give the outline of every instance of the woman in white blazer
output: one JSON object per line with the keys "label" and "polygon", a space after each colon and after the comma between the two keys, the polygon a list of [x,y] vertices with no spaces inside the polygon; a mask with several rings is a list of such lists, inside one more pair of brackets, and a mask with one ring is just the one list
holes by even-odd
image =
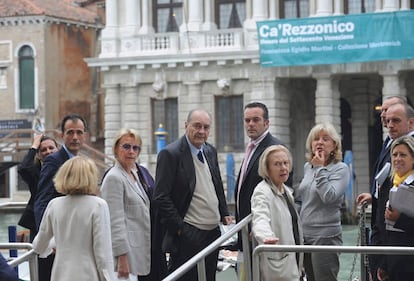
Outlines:
{"label": "woman in white blazer", "polygon": [[144,276],[150,274],[151,258],[151,233],[150,210],[150,200],[145,186],[140,181],[136,171],[136,161],[141,149],[142,140],[135,130],[131,129],[121,129],[114,140],[113,151],[116,161],[115,165],[110,169],[104,177],[101,188],[101,196],[108,202],[110,215],[112,240],[112,248],[114,257],[115,269],[119,279],[129,278],[132,274],[136,279],[136,276]]}
{"label": "woman in white blazer", "polygon": [[[252,230],[254,237],[259,244],[272,244],[295,245],[303,244],[303,239],[298,215],[294,207],[294,202],[292,193],[289,187],[284,184],[289,178],[289,174],[292,168],[292,158],[288,149],[282,145],[272,145],[263,152],[259,161],[258,173],[264,179],[256,186],[251,199],[252,217]],[[300,280],[302,273],[302,269],[303,255],[292,252],[267,252],[260,255],[260,276],[262,281],[296,281]]]}
{"label": "woman in white blazer", "polygon": [[34,251],[42,256],[46,256],[52,253],[52,247],[56,249],[56,253],[51,274],[51,281],[67,281],[71,280],[86,281],[110,281],[114,279],[109,212],[107,203],[96,195],[98,190],[98,172],[95,164],[92,160],[77,156],[66,161],[58,171],[54,179],[56,190],[66,196],[58,197],[50,201],[43,216],[38,233],[33,242]]}

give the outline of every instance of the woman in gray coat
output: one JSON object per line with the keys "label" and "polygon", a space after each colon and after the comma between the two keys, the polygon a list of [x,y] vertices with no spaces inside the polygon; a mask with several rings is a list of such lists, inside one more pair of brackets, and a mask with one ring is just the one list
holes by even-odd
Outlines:
{"label": "woman in gray coat", "polygon": [[[258,172],[263,179],[255,188],[251,199],[252,223],[252,230],[254,237],[259,244],[271,244],[294,245],[302,244],[302,233],[298,219],[298,214],[294,208],[294,204],[292,192],[289,187],[285,185],[292,167],[292,158],[290,153],[286,147],[281,145],[272,145],[265,150],[260,158]],[[260,257],[260,270],[261,276],[260,280],[265,281],[299,281],[302,274],[302,254],[298,254],[285,252],[265,252]]]}
{"label": "woman in gray coat", "polygon": [[[330,123],[321,123],[314,126],[309,133],[306,141],[307,155],[307,161],[304,167],[304,176],[296,192],[298,200],[302,202],[300,214],[304,236],[304,243],[308,245],[325,245],[342,246],[341,208],[350,179],[350,172],[348,166],[342,162],[342,152],[341,139],[334,126]],[[337,281],[340,266],[339,261],[339,253],[328,253],[305,253],[304,258],[304,265],[308,281]]]}
{"label": "woman in gray coat", "polygon": [[114,258],[115,268],[119,279],[131,278],[136,279],[137,276],[144,276],[150,274],[151,258],[151,232],[150,209],[150,199],[147,192],[147,186],[141,182],[136,171],[136,161],[141,149],[142,140],[135,130],[131,129],[121,129],[115,138],[113,146],[113,152],[116,159],[115,165],[108,171],[103,180],[101,188],[101,196],[107,201],[109,208],[111,224],[112,246]]}

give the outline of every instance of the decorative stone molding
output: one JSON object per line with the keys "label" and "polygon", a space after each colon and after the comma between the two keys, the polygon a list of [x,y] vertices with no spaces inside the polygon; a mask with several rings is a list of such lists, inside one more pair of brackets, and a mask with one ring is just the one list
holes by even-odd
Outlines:
{"label": "decorative stone molding", "polygon": [[223,79],[218,79],[217,81],[217,85],[219,89],[223,92],[228,92],[230,88],[230,80],[225,78],[221,78]]}

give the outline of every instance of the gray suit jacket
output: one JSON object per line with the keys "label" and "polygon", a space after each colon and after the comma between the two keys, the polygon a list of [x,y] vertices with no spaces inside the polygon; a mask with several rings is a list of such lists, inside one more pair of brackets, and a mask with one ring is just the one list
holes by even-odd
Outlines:
{"label": "gray suit jacket", "polygon": [[[151,234],[150,211],[150,200],[144,190],[137,187],[120,164],[116,162],[114,167],[109,170],[102,183],[101,190],[101,195],[107,202],[109,207],[111,224],[112,244],[113,252],[115,260],[115,270],[117,267],[117,257],[123,254],[127,254],[129,263],[130,273],[134,275],[146,275],[150,272],[151,250]],[[139,178],[134,171],[136,179]]]}

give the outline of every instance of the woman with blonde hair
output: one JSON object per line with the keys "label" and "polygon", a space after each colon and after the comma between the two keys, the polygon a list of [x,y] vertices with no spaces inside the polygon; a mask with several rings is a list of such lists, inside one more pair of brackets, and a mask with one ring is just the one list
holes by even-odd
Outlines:
{"label": "woman with blonde hair", "polygon": [[[348,166],[342,162],[342,149],[340,137],[333,125],[329,123],[321,123],[314,126],[309,133],[306,142],[307,156],[307,161],[304,166],[304,176],[297,190],[296,197],[301,203],[300,217],[302,222],[302,226],[304,238],[304,243],[310,245],[333,245],[338,246],[342,244],[341,209],[347,187],[348,187],[350,179],[350,172]],[[339,253],[305,253],[305,268],[307,277],[309,281],[336,281],[339,270]]]}
{"label": "woman with blonde hair", "polygon": [[107,202],[109,206],[111,225],[113,255],[114,255],[115,270],[119,279],[129,279],[136,280],[139,275],[139,280],[146,278],[150,278],[151,264],[151,230],[150,207],[150,192],[146,181],[138,174],[137,170],[136,161],[141,150],[142,141],[136,130],[123,128],[119,131],[114,140],[113,147],[113,152],[116,159],[115,165],[108,171],[104,177],[101,188],[101,195]]}
{"label": "woman with blonde hair", "polygon": [[49,255],[52,251],[52,244],[56,252],[51,275],[51,281],[81,280],[96,281],[108,281],[113,280],[113,267],[109,213],[108,206],[105,201],[97,196],[97,187],[98,171],[95,163],[91,160],[80,156],[76,156],[66,161],[58,171],[54,179],[54,183],[58,192],[67,196],[58,197],[50,201],[43,216],[38,233],[33,242],[34,251],[43,256]]}
{"label": "woman with blonde hair", "polygon": [[[264,150],[259,160],[258,174],[264,179],[255,187],[251,200],[252,224],[252,233],[259,244],[301,245],[303,238],[298,215],[294,207],[294,201],[291,189],[284,183],[288,180],[292,167],[292,158],[288,149],[282,145],[273,145]],[[300,279],[302,271],[303,254],[299,254],[283,252],[261,253],[260,260],[260,270],[261,276],[260,280],[265,281],[296,281]]]}

